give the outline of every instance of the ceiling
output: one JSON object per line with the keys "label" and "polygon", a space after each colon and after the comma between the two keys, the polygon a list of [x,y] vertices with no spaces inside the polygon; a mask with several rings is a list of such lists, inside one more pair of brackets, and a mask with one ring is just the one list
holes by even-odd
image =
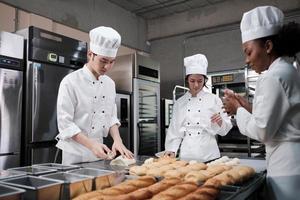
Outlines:
{"label": "ceiling", "polygon": [[107,0],[109,1],[145,19],[152,19],[170,15],[177,13],[183,12],[197,8],[203,7],[220,3],[225,1],[227,0]]}

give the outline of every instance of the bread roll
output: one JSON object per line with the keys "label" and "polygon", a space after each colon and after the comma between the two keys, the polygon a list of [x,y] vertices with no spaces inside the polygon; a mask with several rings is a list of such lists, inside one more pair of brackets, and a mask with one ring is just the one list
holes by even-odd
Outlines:
{"label": "bread roll", "polygon": [[234,184],[234,179],[226,173],[222,173],[218,175],[212,178],[218,180],[219,180],[223,186],[226,185],[230,185]]}
{"label": "bread roll", "polygon": [[219,174],[226,170],[228,166],[226,167],[225,167],[222,165],[211,165],[213,166],[208,166],[207,171],[214,172],[212,173]]}
{"label": "bread roll", "polygon": [[188,165],[188,162],[183,160],[178,160],[180,161],[175,161],[174,164],[180,166],[184,166]]}
{"label": "bread roll", "polygon": [[209,177],[198,171],[193,171],[191,172],[190,172],[187,174],[186,175],[184,178],[184,180],[188,182],[192,182],[198,184],[200,182],[206,181]]}
{"label": "bread roll", "polygon": [[170,178],[174,177],[177,178],[175,177],[179,178],[183,178],[184,176],[184,174],[179,172],[178,170],[170,170],[168,171],[167,171],[164,173],[164,177]]}
{"label": "bread roll", "polygon": [[176,158],[166,157],[160,157],[157,162],[163,164],[163,165],[170,164],[176,161]]}
{"label": "bread roll", "polygon": [[150,169],[148,169],[146,173],[149,177],[150,176],[158,177],[162,176],[162,172],[160,168],[156,167]]}
{"label": "bread roll", "polygon": [[234,180],[234,183],[233,184],[239,183],[243,181],[242,177],[241,176],[238,172],[238,170],[234,170],[234,169],[228,171],[222,172],[225,173],[229,176]]}
{"label": "bread roll", "polygon": [[204,184],[204,186],[212,186],[216,188],[220,188],[222,185],[220,181],[212,178],[208,179]]}
{"label": "bread roll", "polygon": [[145,166],[132,166],[134,167],[130,167],[129,172],[131,175],[136,175],[141,176],[146,175],[147,169]]}
{"label": "bread roll", "polygon": [[189,169],[192,170],[205,170],[207,168],[206,164],[202,163],[193,163],[195,164],[190,164],[185,167]]}
{"label": "bread roll", "polygon": [[191,172],[191,169],[190,169],[185,166],[183,167],[177,168],[176,170],[181,174],[183,175],[181,176],[185,176],[187,173]]}

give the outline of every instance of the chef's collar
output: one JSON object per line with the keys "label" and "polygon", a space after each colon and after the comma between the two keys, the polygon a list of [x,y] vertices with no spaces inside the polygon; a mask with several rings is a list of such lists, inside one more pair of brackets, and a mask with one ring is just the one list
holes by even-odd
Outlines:
{"label": "chef's collar", "polygon": [[[90,70],[87,65],[86,63],[83,68],[83,71],[88,78],[88,80],[93,81],[98,81],[96,77],[94,75]],[[100,75],[99,78],[100,80]]]}
{"label": "chef's collar", "polygon": [[276,67],[277,63],[281,62],[283,58],[281,57],[279,57],[273,61],[269,67],[268,71],[272,69],[272,67],[273,69],[275,65]]}
{"label": "chef's collar", "polygon": [[[199,98],[200,97],[204,94],[203,87],[197,94],[195,98]],[[188,97],[191,98],[192,98],[192,93],[191,95],[190,90],[188,93]]]}

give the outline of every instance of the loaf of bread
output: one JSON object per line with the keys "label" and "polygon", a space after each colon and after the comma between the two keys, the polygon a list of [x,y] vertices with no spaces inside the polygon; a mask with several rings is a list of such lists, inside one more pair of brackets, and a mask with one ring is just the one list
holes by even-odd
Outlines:
{"label": "loaf of bread", "polygon": [[220,188],[222,186],[220,181],[212,178],[209,179],[205,182],[203,186],[212,186],[216,188]]}
{"label": "loaf of bread", "polygon": [[78,197],[74,199],[77,200],[89,200],[93,198],[103,199],[107,199],[107,197],[119,196],[123,194],[127,194],[135,191],[139,189],[147,187],[155,183],[156,183],[156,179],[154,177],[150,176],[144,176],[137,179],[129,180],[125,181],[118,185],[108,188],[101,190],[99,190],[81,195]]}
{"label": "loaf of bread", "polygon": [[203,182],[207,180],[209,178],[211,178],[200,171],[191,171],[193,172],[189,172],[184,178],[184,181],[191,182],[198,184],[199,182]]}
{"label": "loaf of bread", "polygon": [[218,188],[211,186],[202,186],[193,192],[179,199],[182,200],[212,200],[216,199],[218,195],[220,190]]}
{"label": "loaf of bread", "polygon": [[221,165],[211,165],[213,166],[208,166],[207,171],[209,171],[216,174],[219,174],[227,170],[229,170],[233,167],[229,166]]}
{"label": "loaf of bread", "polygon": [[193,183],[182,183],[175,185],[164,191],[157,194],[158,195],[153,196],[152,200],[172,199],[175,199],[180,198],[184,196],[197,189],[197,185]]}

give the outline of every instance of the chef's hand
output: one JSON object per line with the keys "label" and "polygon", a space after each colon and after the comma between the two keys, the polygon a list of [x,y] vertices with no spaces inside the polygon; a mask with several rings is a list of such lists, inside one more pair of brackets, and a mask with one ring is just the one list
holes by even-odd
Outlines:
{"label": "chef's hand", "polygon": [[96,141],[91,141],[91,150],[96,157],[104,159],[111,159],[108,155],[112,152],[106,145]]}
{"label": "chef's hand", "polygon": [[222,121],[223,123],[222,116],[221,118],[220,113],[218,113],[214,114],[211,118],[211,123],[216,123],[220,128],[222,125]]}
{"label": "chef's hand", "polygon": [[122,156],[127,158],[129,159],[133,159],[134,157],[133,153],[126,148],[122,142],[123,141],[114,141],[112,148],[112,150],[115,156],[116,155],[118,151]]}
{"label": "chef's hand", "polygon": [[234,95],[232,96],[228,96],[223,98],[223,107],[228,114],[228,115],[232,116],[230,115],[235,115],[237,111],[238,108],[242,106],[241,105]]}
{"label": "chef's hand", "polygon": [[246,98],[238,94],[235,94],[235,98],[238,100],[242,107],[244,107],[248,112],[252,113],[252,105],[248,102]]}
{"label": "chef's hand", "polygon": [[168,157],[175,158],[175,152],[169,151],[165,151],[163,155],[163,157]]}

